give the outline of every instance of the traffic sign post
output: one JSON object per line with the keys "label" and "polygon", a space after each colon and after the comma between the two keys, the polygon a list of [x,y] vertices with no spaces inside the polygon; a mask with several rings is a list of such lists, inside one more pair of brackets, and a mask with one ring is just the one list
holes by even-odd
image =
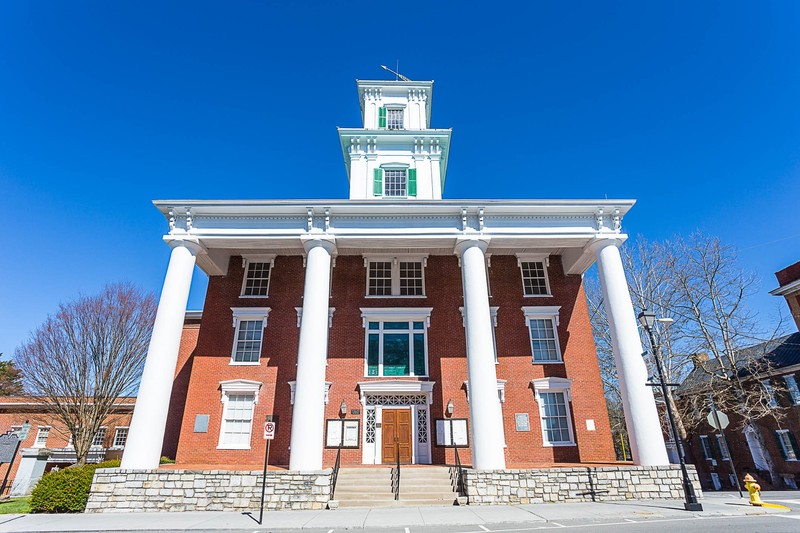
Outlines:
{"label": "traffic sign post", "polygon": [[738,475],[734,465],[730,445],[729,447],[728,441],[723,431],[729,424],[729,419],[725,413],[717,411],[713,398],[709,394],[708,399],[711,409],[707,419],[710,425],[718,430],[724,444],[727,450],[728,463],[735,479],[740,498],[744,497],[741,487],[738,481]]}
{"label": "traffic sign post", "polygon": [[263,525],[263,516],[265,493],[266,478],[269,453],[271,441],[274,439],[277,428],[277,422],[272,415],[268,415],[264,424],[263,431],[263,436],[266,442],[264,466],[262,478],[262,490],[260,504],[260,510],[258,524]]}

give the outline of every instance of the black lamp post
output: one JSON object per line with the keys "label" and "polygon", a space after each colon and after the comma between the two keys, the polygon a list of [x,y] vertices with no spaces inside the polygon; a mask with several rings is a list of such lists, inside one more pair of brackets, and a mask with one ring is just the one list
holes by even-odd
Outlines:
{"label": "black lamp post", "polygon": [[653,355],[655,360],[658,373],[659,382],[665,402],[667,415],[672,435],[677,448],[682,474],[685,499],[684,508],[688,511],[703,511],[702,505],[698,501],[692,484],[689,478],[686,467],[683,447],[680,442],[678,433],[676,427],[674,417],[668,395],[667,383],[665,382],[660,353],[653,332],[653,328],[657,319],[655,314],[644,308],[641,313],[637,317],[643,328],[647,331]]}

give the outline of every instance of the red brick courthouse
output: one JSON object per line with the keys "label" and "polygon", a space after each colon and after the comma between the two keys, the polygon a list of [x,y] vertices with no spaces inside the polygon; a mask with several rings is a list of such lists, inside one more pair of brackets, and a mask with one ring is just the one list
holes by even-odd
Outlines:
{"label": "red brick courthouse", "polygon": [[[256,469],[263,459],[262,425],[268,415],[278,416],[278,432],[271,448],[270,464],[311,476],[333,466],[340,444],[342,465],[453,464],[457,445],[461,461],[477,471],[613,462],[615,457],[582,283],[582,273],[597,262],[617,364],[635,465],[669,465],[653,396],[648,387],[637,326],[617,246],[627,239],[620,225],[633,200],[443,200],[452,130],[430,128],[433,81],[361,81],[357,83],[363,127],[338,129],[351,194],[345,200],[233,201],[168,200],[154,202],[170,225],[164,240],[172,249],[122,469],[157,469],[164,437],[175,444],[176,467]],[[185,309],[195,264],[210,278],[202,315],[191,315],[191,328],[184,330]]]}

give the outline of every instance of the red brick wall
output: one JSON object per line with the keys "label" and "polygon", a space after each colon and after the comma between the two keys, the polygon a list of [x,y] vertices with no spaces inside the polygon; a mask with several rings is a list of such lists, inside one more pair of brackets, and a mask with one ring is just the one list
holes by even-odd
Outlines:
{"label": "red brick wall", "polygon": [[[69,440],[69,434],[64,425],[51,414],[46,412],[41,406],[23,405],[30,402],[30,399],[22,397],[6,397],[0,399],[0,403],[4,404],[0,409],[0,434],[5,433],[10,430],[12,426],[22,426],[26,419],[32,425],[26,438],[20,444],[20,449],[33,447],[40,426],[50,426],[51,428],[46,444],[47,448],[65,448]],[[106,428],[105,437],[105,447],[111,447],[117,427],[129,427],[132,414],[131,410],[109,416],[103,424]],[[13,464],[8,478],[9,483],[13,480],[20,462],[19,453]],[[0,476],[5,476],[8,465],[3,465],[0,469]],[[19,406],[12,405],[20,402]]]}
{"label": "red brick wall", "polygon": [[[256,465],[263,460],[264,445],[259,428],[267,413],[279,414],[278,434],[271,448],[271,464],[288,465],[291,413],[289,381],[295,380],[298,331],[295,307],[301,307],[304,276],[302,257],[277,257],[270,282],[270,297],[261,299],[239,299],[243,273],[241,257],[231,258],[227,276],[210,277],[203,317],[192,362],[177,456],[178,464]],[[499,307],[496,335],[499,355],[498,378],[507,380],[503,407],[508,465],[536,463],[614,461],[614,452],[586,304],[580,276],[564,276],[559,257],[552,257],[548,271],[552,298],[523,298],[520,272],[515,256],[492,256],[490,269],[491,305]],[[430,416],[432,433],[434,420],[444,418],[444,408],[451,398],[455,406],[454,418],[470,416],[463,383],[467,378],[464,327],[459,307],[463,305],[460,268],[455,256],[430,256],[425,270],[426,298],[365,298],[366,270],[361,256],[339,256],[333,270],[331,306],[336,309],[329,335],[329,355],[326,379],[332,383],[325,418],[336,418],[343,399],[351,410],[362,408],[356,382],[379,378],[364,378],[364,333],[360,307],[433,307],[428,337],[429,380],[435,382]],[[572,411],[577,447],[543,448],[538,409],[530,384],[531,379],[551,376],[573,378]],[[251,450],[217,450],[222,412],[219,382],[231,379],[248,379],[263,382],[256,408]],[[521,307],[525,305],[561,305],[558,334],[565,364],[533,365],[527,327]],[[260,366],[229,366],[234,334],[231,307],[271,307],[265,332]],[[514,413],[529,413],[531,432],[515,432]],[[210,414],[208,433],[192,432],[196,414]],[[343,464],[361,464],[361,448],[342,451]],[[433,463],[453,462],[452,452],[432,446]],[[323,461],[329,467],[335,459],[335,450],[325,450]],[[596,431],[586,430],[586,419],[594,419]],[[470,463],[469,450],[463,450],[462,461]]]}
{"label": "red brick wall", "polygon": [[168,416],[162,448],[162,455],[174,459],[177,453],[181,428],[192,368],[194,351],[197,343],[200,326],[200,320],[192,320],[185,323],[183,330],[176,369],[170,401]]}
{"label": "red brick wall", "polygon": [[783,286],[800,279],[800,260],[798,262],[775,273],[777,279],[780,285]]}

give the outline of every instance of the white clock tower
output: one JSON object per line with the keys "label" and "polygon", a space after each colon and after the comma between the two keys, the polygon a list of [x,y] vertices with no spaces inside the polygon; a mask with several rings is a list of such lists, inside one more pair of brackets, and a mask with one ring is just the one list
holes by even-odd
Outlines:
{"label": "white clock tower", "polygon": [[368,81],[358,80],[357,85],[363,124],[363,128],[339,128],[339,135],[350,186],[350,200],[378,199],[392,199],[441,200],[445,179],[451,133],[451,129],[430,129],[430,123],[433,81]]}

